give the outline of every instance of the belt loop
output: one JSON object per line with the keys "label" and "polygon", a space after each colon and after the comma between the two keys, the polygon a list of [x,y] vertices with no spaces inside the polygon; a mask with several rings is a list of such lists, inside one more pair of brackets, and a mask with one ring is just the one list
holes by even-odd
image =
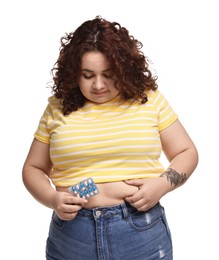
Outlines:
{"label": "belt loop", "polygon": [[128,209],[126,205],[127,204],[121,204],[122,211],[124,219],[127,219],[129,215]]}

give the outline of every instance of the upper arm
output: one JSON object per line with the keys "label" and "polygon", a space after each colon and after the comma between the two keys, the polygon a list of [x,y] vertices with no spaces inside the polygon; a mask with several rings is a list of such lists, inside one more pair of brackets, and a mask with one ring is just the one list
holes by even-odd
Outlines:
{"label": "upper arm", "polygon": [[177,155],[189,149],[196,149],[191,139],[179,120],[176,120],[175,122],[165,129],[160,132],[160,136],[162,145],[163,152],[164,152],[168,160],[170,161]]}
{"label": "upper arm", "polygon": [[48,175],[50,172],[52,167],[52,163],[50,157],[49,148],[50,150],[50,145],[37,140],[37,139],[34,138],[31,146],[26,160],[24,164],[24,168],[33,167],[40,169],[46,173]]}

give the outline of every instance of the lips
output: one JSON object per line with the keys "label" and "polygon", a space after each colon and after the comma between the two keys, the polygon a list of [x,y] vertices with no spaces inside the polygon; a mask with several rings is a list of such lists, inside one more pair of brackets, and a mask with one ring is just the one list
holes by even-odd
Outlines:
{"label": "lips", "polygon": [[102,95],[107,93],[107,91],[104,91],[100,92],[93,92],[94,95]]}

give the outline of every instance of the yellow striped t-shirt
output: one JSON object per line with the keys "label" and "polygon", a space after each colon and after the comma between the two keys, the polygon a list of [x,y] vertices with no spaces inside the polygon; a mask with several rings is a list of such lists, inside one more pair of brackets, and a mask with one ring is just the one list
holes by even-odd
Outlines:
{"label": "yellow striped t-shirt", "polygon": [[59,102],[54,96],[50,97],[48,105],[41,119],[37,130],[35,133],[35,138],[40,141],[50,145],[50,154],[53,165],[53,167],[50,177],[54,185],[63,187],[72,185],[88,177],[92,177],[96,183],[120,181],[127,179],[154,177],[158,177],[164,169],[159,160],[161,149],[161,145],[159,132],[166,128],[176,121],[177,116],[169,104],[159,90],[148,92],[148,102],[144,104],[134,101],[128,101],[120,100],[118,97],[106,103],[100,104],[93,103],[88,101],[83,107],[67,116],[63,115],[60,108]]}

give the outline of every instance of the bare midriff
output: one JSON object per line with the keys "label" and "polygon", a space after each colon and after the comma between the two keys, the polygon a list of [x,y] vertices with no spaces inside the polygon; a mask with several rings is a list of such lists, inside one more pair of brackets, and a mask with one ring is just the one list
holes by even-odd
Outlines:
{"label": "bare midriff", "polygon": [[[129,185],[122,181],[117,182],[105,183],[96,184],[97,187],[100,193],[88,199],[88,203],[84,206],[87,208],[103,207],[108,206],[116,205],[122,203],[124,203],[126,197],[132,196],[134,193],[138,191],[138,187]],[[56,187],[56,190],[59,191],[69,192],[68,187]]]}

